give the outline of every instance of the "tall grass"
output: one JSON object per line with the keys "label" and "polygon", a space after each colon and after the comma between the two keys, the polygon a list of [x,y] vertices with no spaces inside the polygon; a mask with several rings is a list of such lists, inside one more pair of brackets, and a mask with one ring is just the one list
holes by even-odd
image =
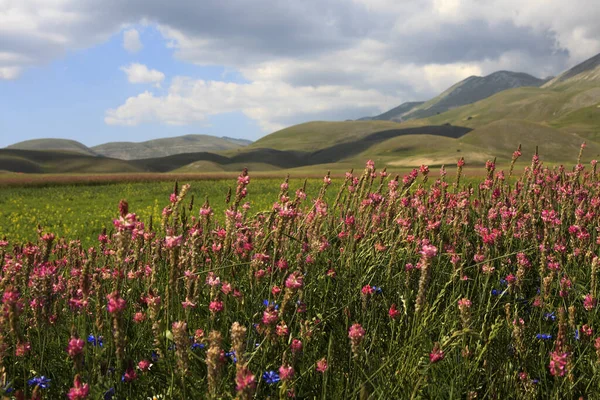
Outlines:
{"label": "tall grass", "polygon": [[209,202],[191,204],[188,185],[176,186],[158,220],[142,222],[124,200],[115,211],[114,234],[101,233],[96,246],[84,249],[78,241],[65,241],[42,229],[35,245],[0,241],[2,309],[0,324],[1,389],[7,398],[154,398],[366,398],[592,398],[597,391],[600,345],[597,300],[598,238],[600,191],[595,161],[589,169],[577,162],[573,170],[544,168],[537,155],[519,179],[509,179],[513,171],[499,172],[491,160],[486,166],[486,177],[477,185],[461,185],[463,159],[451,178],[443,168],[437,181],[428,183],[429,169],[425,166],[403,177],[389,177],[370,162],[361,174],[348,173],[340,187],[333,188],[327,175],[317,196],[308,199],[305,189],[283,182],[271,211],[256,213],[246,203],[253,186],[245,170],[239,177],[236,190],[228,195],[225,218],[217,219]]}

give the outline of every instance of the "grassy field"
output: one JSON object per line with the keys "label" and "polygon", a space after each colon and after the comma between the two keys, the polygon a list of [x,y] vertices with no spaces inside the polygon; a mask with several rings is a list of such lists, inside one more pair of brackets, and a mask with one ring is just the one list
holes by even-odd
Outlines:
{"label": "grassy field", "polygon": [[[112,222],[115,217],[116,207],[120,199],[127,199],[131,207],[142,220],[149,221],[150,217],[159,222],[165,201],[173,191],[175,180],[165,181],[164,175],[160,182],[96,183],[92,185],[82,183],[75,185],[65,183],[42,187],[30,183],[24,186],[0,187],[0,238],[5,236],[12,242],[37,241],[37,226],[41,225],[45,231],[70,239],[80,239],[85,248],[93,245],[104,227],[113,230]],[[213,179],[191,180],[180,175],[180,184],[191,183],[192,187],[188,196],[193,196],[197,206],[201,204],[208,198],[218,218],[223,220],[226,207],[225,199],[229,188],[235,189],[235,179]],[[277,197],[283,179],[261,178],[253,181],[248,191],[252,194],[249,201],[251,206],[250,213],[256,213],[270,210]],[[306,188],[308,195],[316,195],[323,179],[308,179]],[[289,186],[295,189],[304,186],[304,179],[290,179]]]}
{"label": "grassy field", "polygon": [[[547,169],[535,158],[526,172],[509,180],[489,162],[478,180],[466,180],[454,169],[439,180],[424,167],[397,180],[378,171],[371,165],[331,184],[321,179],[309,181],[306,195],[295,190],[304,183],[298,180],[250,179],[242,173],[237,180],[181,182],[175,194],[171,183],[139,182],[114,184],[2,187],[2,220],[17,234],[35,232],[35,223],[45,222],[44,235],[30,245],[15,237],[0,241],[2,312],[0,316],[0,396],[23,398],[117,399],[256,398],[541,399],[594,398],[600,378],[600,317],[598,305],[598,213],[600,175],[594,166],[582,165],[575,169]],[[116,218],[119,223],[98,242],[98,230]],[[235,190],[227,206],[223,200],[229,185]],[[65,242],[51,233],[92,243]],[[213,198],[210,210],[202,201],[207,194]]]}

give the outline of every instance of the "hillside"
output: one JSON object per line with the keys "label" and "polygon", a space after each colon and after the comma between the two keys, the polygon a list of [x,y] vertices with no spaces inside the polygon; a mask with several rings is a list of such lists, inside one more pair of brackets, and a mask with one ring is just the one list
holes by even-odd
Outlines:
{"label": "hillside", "polygon": [[600,54],[590,58],[559,75],[542,86],[545,88],[559,87],[563,84],[584,83],[600,81]]}
{"label": "hillside", "polygon": [[416,119],[425,118],[443,113],[454,108],[473,103],[489,97],[504,90],[522,87],[540,87],[545,81],[524,73],[519,73],[507,71],[499,71],[484,77],[472,76],[454,85],[439,95],[415,108],[403,116],[406,119]]}
{"label": "hillside", "polygon": [[47,138],[49,139],[36,139],[19,142],[6,147],[6,149],[23,150],[33,150],[64,151],[72,152],[94,156],[98,155],[93,150],[81,143],[73,140]]}
{"label": "hillside", "polygon": [[406,102],[386,112],[376,116],[372,117],[364,117],[359,119],[359,121],[376,120],[383,120],[398,121],[398,122],[402,121],[404,116],[417,107],[421,106],[425,102]]}
{"label": "hillside", "polygon": [[163,157],[185,153],[210,152],[217,152],[237,149],[246,146],[251,142],[241,139],[234,139],[226,137],[221,138],[208,135],[186,135],[177,137],[156,139],[143,142],[112,142],[92,147],[93,151],[103,156],[125,160],[132,160]]}

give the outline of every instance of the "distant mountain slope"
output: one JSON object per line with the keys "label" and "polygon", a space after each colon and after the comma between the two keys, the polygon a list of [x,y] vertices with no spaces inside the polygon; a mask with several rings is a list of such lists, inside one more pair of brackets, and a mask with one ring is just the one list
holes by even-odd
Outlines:
{"label": "distant mountain slope", "polygon": [[242,139],[234,139],[225,137],[221,138],[208,135],[187,135],[176,137],[159,139],[136,143],[137,142],[112,142],[92,147],[93,151],[103,156],[125,160],[132,160],[162,157],[185,153],[210,152],[216,152],[236,149],[248,145],[250,142]]}
{"label": "distant mountain slope", "polygon": [[541,87],[548,88],[556,87],[565,83],[574,83],[576,82],[589,83],[589,81],[600,81],[600,53],[595,56],[590,58],[566,71],[546,83]]}
{"label": "distant mountain slope", "polygon": [[62,139],[54,139],[50,138],[48,139],[36,139],[19,142],[6,147],[6,149],[27,150],[56,151],[67,151],[94,156],[98,155],[95,152],[83,144],[74,140]]}
{"label": "distant mountain slope", "polygon": [[450,110],[444,113],[424,119],[422,122],[438,125],[446,123],[473,128],[477,128],[506,119],[532,122],[550,127],[569,134],[574,133],[579,135],[582,139],[600,141],[600,54],[572,68],[546,84],[539,88],[524,87],[502,91],[492,96],[475,103]]}
{"label": "distant mountain slope", "polygon": [[507,71],[499,71],[484,77],[472,76],[452,86],[441,94],[417,107],[404,115],[404,119],[415,119],[424,118],[443,113],[454,108],[473,103],[491,96],[497,93],[508,89],[522,87],[526,86],[537,87],[541,86],[545,81],[524,73],[520,73]]}
{"label": "distant mountain slope", "polygon": [[360,118],[359,121],[376,120],[402,121],[404,116],[416,107],[420,106],[425,103],[421,101],[417,102],[406,102],[386,112],[376,116],[372,117],[368,117]]}

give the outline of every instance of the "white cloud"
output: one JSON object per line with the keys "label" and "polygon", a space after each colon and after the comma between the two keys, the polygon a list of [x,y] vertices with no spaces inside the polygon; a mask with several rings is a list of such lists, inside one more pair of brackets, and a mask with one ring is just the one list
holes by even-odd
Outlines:
{"label": "white cloud", "polygon": [[145,65],[137,63],[132,63],[126,66],[119,68],[126,73],[129,83],[153,83],[158,87],[165,78],[164,73],[154,69],[150,69]]}
{"label": "white cloud", "polygon": [[0,80],[12,80],[18,78],[21,72],[21,68],[17,67],[0,67]]}
{"label": "white cloud", "polygon": [[[311,0],[294,1],[274,0],[251,0],[252,7],[244,7],[236,2],[211,0],[171,0],[88,0],[0,0],[0,79],[16,79],[23,68],[46,63],[63,55],[67,50],[89,47],[123,31],[123,46],[132,52],[141,48],[138,32],[130,27],[143,21],[157,28],[178,59],[199,65],[217,65],[239,73],[250,83],[238,84],[182,78],[173,79],[166,95],[144,92],[107,111],[105,119],[108,124],[134,125],[146,122],[161,122],[169,124],[187,124],[205,120],[209,115],[238,110],[260,123],[266,132],[288,124],[314,118],[331,119],[344,115],[354,118],[385,110],[406,101],[427,99],[470,75],[487,74],[499,69],[518,70],[544,78],[600,52],[600,8],[595,0]],[[159,84],[165,80],[164,74],[139,63],[122,67],[130,82]]]}
{"label": "white cloud", "polygon": [[137,96],[128,98],[123,105],[115,109],[108,110],[105,117],[105,123],[113,125],[134,125],[161,122],[174,125],[190,124],[202,121],[212,115],[241,110],[246,116],[259,122],[264,131],[272,131],[288,124],[285,122],[296,115],[335,112],[347,109],[360,109],[377,108],[382,104],[393,104],[397,99],[382,94],[375,90],[362,90],[339,86],[295,87],[285,83],[272,81],[259,81],[243,84],[198,80],[182,77],[175,77],[166,95],[158,97],[147,91]]}
{"label": "white cloud", "polygon": [[143,44],[141,42],[140,38],[139,33],[136,29],[132,28],[124,31],[123,36],[123,46],[127,51],[131,53],[135,53],[139,51],[143,48]]}

